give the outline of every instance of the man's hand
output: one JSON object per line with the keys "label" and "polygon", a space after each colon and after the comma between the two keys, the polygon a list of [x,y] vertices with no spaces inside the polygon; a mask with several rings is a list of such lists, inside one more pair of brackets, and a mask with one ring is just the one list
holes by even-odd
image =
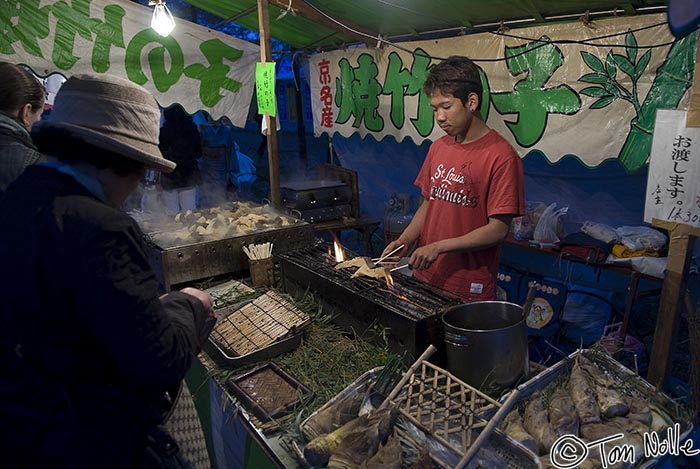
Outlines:
{"label": "man's hand", "polygon": [[183,293],[185,293],[195,297],[201,301],[203,305],[209,316],[213,316],[213,300],[209,294],[201,290],[191,287],[187,287],[180,290]]}
{"label": "man's hand", "polygon": [[404,253],[408,250],[410,243],[405,243],[397,239],[397,240],[390,242],[385,248],[382,253],[380,257],[383,257],[394,250],[398,248],[404,243],[404,247],[392,254],[392,257],[398,257],[398,258],[402,257]]}

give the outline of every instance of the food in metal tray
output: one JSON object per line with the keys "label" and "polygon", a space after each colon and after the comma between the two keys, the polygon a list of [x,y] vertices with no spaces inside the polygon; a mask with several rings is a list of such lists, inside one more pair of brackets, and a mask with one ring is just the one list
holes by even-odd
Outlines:
{"label": "food in metal tray", "polygon": [[162,216],[146,218],[140,221],[141,228],[155,244],[164,249],[175,246],[200,242],[216,240],[240,236],[252,233],[290,226],[300,222],[294,218],[278,212],[271,207],[258,205],[248,202],[228,202],[216,207],[179,212],[172,217]]}
{"label": "food in metal tray", "polygon": [[[523,426],[539,444],[535,452],[539,454],[544,467],[553,467],[549,457],[553,439],[547,437],[547,426],[551,425],[557,438],[566,435],[578,436],[583,443],[591,443],[604,438],[619,435],[623,436],[613,442],[615,446],[628,445],[633,449],[637,463],[644,459],[644,436],[656,432],[661,442],[668,439],[667,429],[672,428],[674,423],[663,407],[662,396],[645,395],[643,382],[629,382],[630,377],[620,375],[618,370],[608,364],[609,357],[601,358],[592,353],[587,356],[580,352],[574,360],[559,370],[569,370],[568,376],[561,374],[535,389],[505,418],[503,427],[508,434],[520,442],[522,437],[512,423],[524,405],[525,411]],[[577,468],[589,469],[602,467],[601,453],[594,447]],[[608,466],[614,468],[633,467],[629,463]],[[546,399],[547,406],[542,405]]]}
{"label": "food in metal tray", "polygon": [[555,434],[558,438],[564,435],[577,435],[579,425],[577,412],[571,396],[566,388],[562,386],[555,390],[555,391],[549,399],[549,404],[548,408],[550,421]]}
{"label": "food in metal tray", "polygon": [[504,425],[506,433],[527,448],[536,454],[538,453],[538,444],[530,433],[525,430],[519,411],[516,410],[510,413],[506,418]]}
{"label": "food in metal tray", "polygon": [[596,423],[601,421],[600,414],[600,410],[596,401],[595,389],[589,381],[586,373],[582,370],[578,361],[572,367],[568,383],[568,389],[571,395],[577,411],[581,424]]}
{"label": "food in metal tray", "polygon": [[388,406],[373,412],[357,417],[331,433],[316,438],[308,443],[304,450],[304,458],[313,466],[344,467],[348,464],[357,466],[375,454],[379,447],[388,437],[391,433],[398,414],[398,409]]}
{"label": "food in metal tray", "polygon": [[553,445],[557,438],[549,420],[547,410],[544,404],[544,397],[542,393],[538,391],[531,398],[525,408],[523,419],[525,429],[535,438],[541,453],[545,452]]}
{"label": "food in metal tray", "polygon": [[368,459],[365,463],[360,466],[360,469],[400,469],[403,467],[402,454],[402,448],[398,438],[391,436],[385,445],[381,446],[375,455]]}
{"label": "food in metal tray", "polygon": [[579,363],[582,369],[588,374],[595,386],[596,390],[596,399],[603,417],[608,418],[625,415],[629,412],[629,407],[620,393],[615,389],[615,385],[594,363],[582,356],[579,359]]}

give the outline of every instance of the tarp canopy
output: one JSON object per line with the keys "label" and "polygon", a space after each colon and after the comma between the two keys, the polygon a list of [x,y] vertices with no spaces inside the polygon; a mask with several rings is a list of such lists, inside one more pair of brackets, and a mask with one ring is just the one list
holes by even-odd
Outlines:
{"label": "tarp canopy", "polygon": [[59,73],[67,77],[79,73],[109,73],[127,78],[151,91],[163,108],[179,102],[190,114],[203,109],[216,118],[227,115],[235,126],[244,127],[254,87],[255,64],[259,59],[259,46],[182,20],[170,36],[161,37],[150,26],[152,9],[126,0],[74,0],[70,2],[55,0],[19,0],[0,2],[0,60],[28,65],[39,77]]}
{"label": "tarp canopy", "polygon": [[[408,1],[394,0],[270,0],[270,33],[272,37],[299,49],[316,50],[335,48],[362,41],[375,45],[378,36],[394,41],[418,40],[439,34],[453,36],[499,25],[502,20],[508,27],[525,26],[547,22],[557,22],[567,18],[571,20],[590,12],[591,17],[620,15],[631,16],[665,6],[666,2],[662,0],[482,0],[456,1],[414,0]],[[185,0],[190,4],[251,29],[258,30],[256,0]]]}

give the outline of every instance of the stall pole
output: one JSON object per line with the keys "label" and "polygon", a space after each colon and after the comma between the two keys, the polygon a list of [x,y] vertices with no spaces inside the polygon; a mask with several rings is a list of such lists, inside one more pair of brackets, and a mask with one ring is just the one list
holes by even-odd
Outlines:
{"label": "stall pole", "polygon": [[[270,186],[270,199],[273,206],[277,209],[281,209],[281,199],[279,169],[279,164],[278,143],[276,125],[276,119],[265,112],[263,116],[267,129],[266,132],[267,138]],[[268,62],[272,62],[271,47],[269,24],[269,17],[268,0],[257,0],[260,40],[260,46],[261,62],[263,65]]]}
{"label": "stall pole", "polygon": [[682,302],[682,296],[686,290],[686,277],[693,249],[694,237],[700,236],[700,229],[687,225],[653,218],[652,222],[653,226],[665,229],[669,234],[669,246],[666,270],[662,290],[647,379],[652,384],[659,389],[663,388],[667,374],[668,364],[672,355],[672,347],[678,326],[679,306]]}

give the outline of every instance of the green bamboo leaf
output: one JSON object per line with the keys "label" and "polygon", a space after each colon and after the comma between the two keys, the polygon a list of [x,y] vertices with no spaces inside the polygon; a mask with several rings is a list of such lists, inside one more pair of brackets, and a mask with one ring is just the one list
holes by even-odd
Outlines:
{"label": "green bamboo leaf", "polygon": [[607,75],[613,80],[616,78],[617,70],[616,65],[615,67],[615,62],[612,56],[612,52],[611,51],[607,53],[605,65]]}
{"label": "green bamboo leaf", "polygon": [[616,98],[613,96],[608,95],[608,96],[603,97],[595,102],[590,106],[590,109],[600,109],[606,107]]}
{"label": "green bamboo leaf", "polygon": [[608,82],[602,85],[605,90],[606,90],[608,94],[616,96],[621,96],[621,91],[615,86],[613,82]]}
{"label": "green bamboo leaf", "polygon": [[600,73],[604,74],[605,70],[604,66],[601,60],[597,57],[590,53],[586,51],[581,51],[581,55],[585,63],[593,70]]}
{"label": "green bamboo leaf", "polygon": [[651,57],[651,50],[647,50],[642,56],[639,60],[635,68],[635,74],[638,79],[641,76],[648,65]]}
{"label": "green bamboo leaf", "polygon": [[605,96],[609,96],[609,95],[608,91],[603,88],[594,86],[593,86],[582,89],[579,93],[591,97],[595,97],[599,98]]}
{"label": "green bamboo leaf", "polygon": [[610,79],[606,76],[598,73],[589,73],[579,78],[579,82],[580,81],[587,83],[592,83],[601,84],[605,83]]}
{"label": "green bamboo leaf", "polygon": [[635,63],[637,55],[637,42],[634,34],[629,30],[625,37],[626,51],[627,57],[631,63]]}
{"label": "green bamboo leaf", "polygon": [[612,57],[622,71],[629,76],[634,79],[635,71],[635,67],[633,63],[626,57],[620,54],[613,54]]}

